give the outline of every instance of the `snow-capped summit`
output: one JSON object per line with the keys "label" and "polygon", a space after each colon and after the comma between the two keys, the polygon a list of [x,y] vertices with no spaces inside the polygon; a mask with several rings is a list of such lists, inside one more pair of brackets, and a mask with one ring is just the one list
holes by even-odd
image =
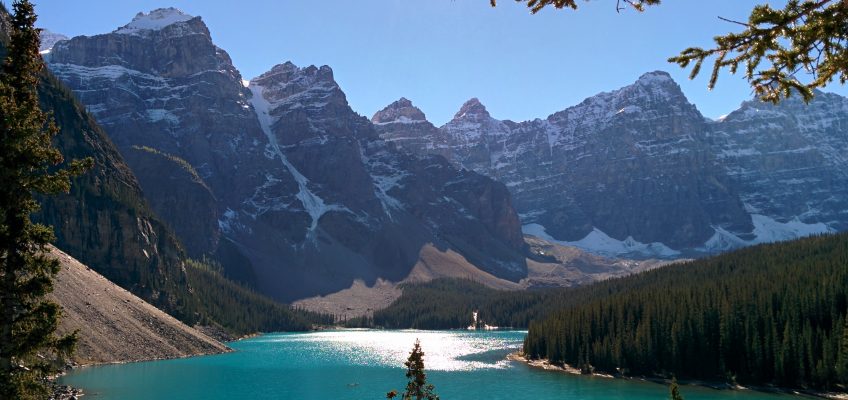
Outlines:
{"label": "snow-capped summit", "polygon": [[403,97],[392,103],[383,109],[374,114],[371,120],[374,124],[403,123],[413,123],[426,121],[426,116],[421,110],[413,105],[411,101]]}
{"label": "snow-capped summit", "polygon": [[173,7],[156,9],[147,13],[139,12],[130,23],[118,29],[113,33],[126,34],[137,34],[143,31],[152,31],[159,30],[176,23],[188,21],[196,17],[187,14]]}
{"label": "snow-capped summit", "polygon": [[297,85],[302,90],[307,87],[320,83],[328,84],[331,86],[337,86],[331,67],[324,65],[320,67],[313,65],[301,68],[290,61],[286,61],[285,63],[277,64],[270,70],[250,80],[250,82],[266,82],[260,85],[266,87],[268,82],[272,82],[277,85]]}
{"label": "snow-capped summit", "polygon": [[298,134],[286,137],[294,141],[294,137],[311,137],[314,131],[325,131],[322,127],[326,124],[334,124],[333,112],[326,112],[328,108],[344,109],[348,107],[346,97],[334,79],[332,69],[326,65],[319,67],[312,65],[301,68],[289,61],[284,63],[276,65],[270,70],[250,80],[249,86],[255,97],[259,92],[263,101],[268,102],[269,109],[274,111],[271,123],[282,116],[294,113],[302,116],[305,125],[298,127]]}
{"label": "snow-capped summit", "polygon": [[675,83],[672,77],[668,72],[662,71],[657,70],[657,71],[648,72],[640,76],[636,83],[645,85],[656,84],[660,84]]}
{"label": "snow-capped summit", "polygon": [[41,54],[46,54],[50,52],[50,51],[57,42],[70,39],[66,36],[58,33],[52,32],[46,29],[42,29],[40,33],[40,45],[39,50]]}
{"label": "snow-capped summit", "polygon": [[462,119],[471,117],[478,118],[489,118],[490,116],[485,106],[476,97],[470,99],[463,104],[459,111],[455,114],[454,119]]}

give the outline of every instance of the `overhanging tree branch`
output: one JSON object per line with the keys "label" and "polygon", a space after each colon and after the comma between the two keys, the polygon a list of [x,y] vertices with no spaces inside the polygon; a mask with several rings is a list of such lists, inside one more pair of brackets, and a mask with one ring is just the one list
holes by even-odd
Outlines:
{"label": "overhanging tree branch", "polygon": [[[848,79],[848,0],[789,0],[783,9],[775,9],[766,3],[753,8],[747,22],[718,17],[722,20],[743,27],[744,31],[716,36],[712,48],[690,47],[667,60],[684,68],[691,67],[690,80],[700,73],[704,62],[710,60],[713,64],[708,85],[709,90],[714,88],[721,70],[725,69],[734,75],[740,67],[744,68],[746,78],[755,94],[765,101],[777,102],[797,92],[808,102],[814,96],[814,89],[824,87],[838,79],[843,85]],[[578,9],[577,0],[514,0],[525,4],[533,14],[546,7]],[[617,12],[628,7],[642,12],[647,6],[660,4],[660,0],[616,0]],[[489,0],[492,6],[496,6],[496,0]]]}

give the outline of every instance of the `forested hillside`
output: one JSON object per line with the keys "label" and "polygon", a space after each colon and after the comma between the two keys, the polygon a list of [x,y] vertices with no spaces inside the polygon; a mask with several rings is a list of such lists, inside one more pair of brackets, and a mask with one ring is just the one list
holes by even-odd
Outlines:
{"label": "forested hillside", "polygon": [[375,312],[372,319],[353,321],[353,325],[394,328],[443,329],[463,329],[472,323],[472,312],[476,310],[482,323],[496,326],[529,327],[524,351],[529,358],[543,358],[558,364],[565,363],[584,370],[629,375],[675,375],[682,378],[729,381],[745,384],[773,384],[789,387],[833,388],[848,381],[848,233],[747,248],[711,258],[673,265],[632,276],[572,289],[512,292],[489,289],[471,281],[439,280],[425,284],[405,286],[403,295],[388,308]]}
{"label": "forested hillside", "polygon": [[218,325],[228,332],[238,335],[257,332],[292,331],[312,330],[313,324],[329,325],[333,323],[333,316],[320,314],[292,308],[288,305],[279,303],[225,278],[201,262],[188,261],[185,275],[194,290],[192,308],[197,310],[199,317],[194,323],[201,325]]}
{"label": "forested hillside", "polygon": [[682,378],[734,381],[745,384],[773,384],[789,387],[831,388],[848,383],[848,235],[842,234],[754,247],[711,258],[668,267],[571,291],[569,297],[584,300],[568,302],[545,320],[531,323],[524,347],[527,357],[547,359],[554,363],[566,363],[582,369],[631,375],[675,375]]}
{"label": "forested hillside", "polygon": [[405,285],[402,296],[385,309],[375,311],[373,318],[359,319],[349,322],[350,326],[378,327],[396,329],[459,329],[467,327],[473,323],[472,312],[478,311],[478,323],[487,325],[521,328],[527,327],[530,321],[538,318],[555,298],[561,297],[561,292],[553,290],[510,291],[496,290],[472,281],[456,279],[441,279],[423,284]]}

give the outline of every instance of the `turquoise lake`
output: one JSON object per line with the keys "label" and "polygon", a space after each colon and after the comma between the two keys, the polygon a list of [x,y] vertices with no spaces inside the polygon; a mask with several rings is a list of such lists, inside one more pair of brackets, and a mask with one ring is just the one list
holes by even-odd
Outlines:
{"label": "turquoise lake", "polygon": [[[124,400],[145,399],[382,399],[390,389],[403,390],[405,381],[403,364],[416,338],[420,339],[429,381],[443,400],[464,399],[623,399],[631,400],[667,399],[669,394],[667,386],[648,382],[571,375],[560,372],[540,370],[505,358],[507,354],[520,348],[525,332],[515,331],[473,332],[451,331],[394,331],[344,330],[307,333],[270,334],[229,344],[236,351],[232,353],[183,359],[83,368],[72,372],[61,379],[62,383],[84,388],[86,399]],[[718,390],[682,385],[682,393],[687,400],[712,399],[797,399],[802,397],[746,391]]]}

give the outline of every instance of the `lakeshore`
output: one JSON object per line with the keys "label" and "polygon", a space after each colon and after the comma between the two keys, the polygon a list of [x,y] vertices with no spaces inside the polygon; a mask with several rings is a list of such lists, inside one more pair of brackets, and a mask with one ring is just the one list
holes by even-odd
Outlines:
{"label": "lakeshore", "polygon": [[[521,351],[507,354],[507,359],[525,364],[533,368],[564,373],[572,375],[587,376],[602,378],[649,382],[666,385],[671,385],[671,379],[662,377],[635,377],[618,374],[610,374],[594,372],[586,373],[579,369],[567,364],[556,364],[544,359],[527,359]],[[723,382],[711,382],[699,380],[678,380],[678,384],[688,386],[695,386],[719,390],[748,391],[767,393],[778,393],[805,396],[835,400],[848,400],[848,393],[811,391],[765,386],[745,386]]]}
{"label": "lakeshore", "polygon": [[[96,366],[76,369],[59,379],[59,383],[82,388],[91,398],[128,400],[158,398],[253,399],[277,398],[310,399],[326,398],[347,399],[381,398],[389,390],[402,389],[405,382],[403,363],[416,339],[420,340],[424,352],[428,383],[433,383],[442,399],[506,399],[654,400],[668,397],[667,386],[651,382],[540,372],[539,368],[528,367],[526,363],[508,359],[508,355],[521,348],[526,331],[438,331],[357,329],[353,330],[327,330],[304,333],[272,333],[227,344],[236,351],[223,354],[159,361]],[[686,388],[686,400],[772,400],[800,398],[790,394],[724,390],[720,391],[697,387]]]}

